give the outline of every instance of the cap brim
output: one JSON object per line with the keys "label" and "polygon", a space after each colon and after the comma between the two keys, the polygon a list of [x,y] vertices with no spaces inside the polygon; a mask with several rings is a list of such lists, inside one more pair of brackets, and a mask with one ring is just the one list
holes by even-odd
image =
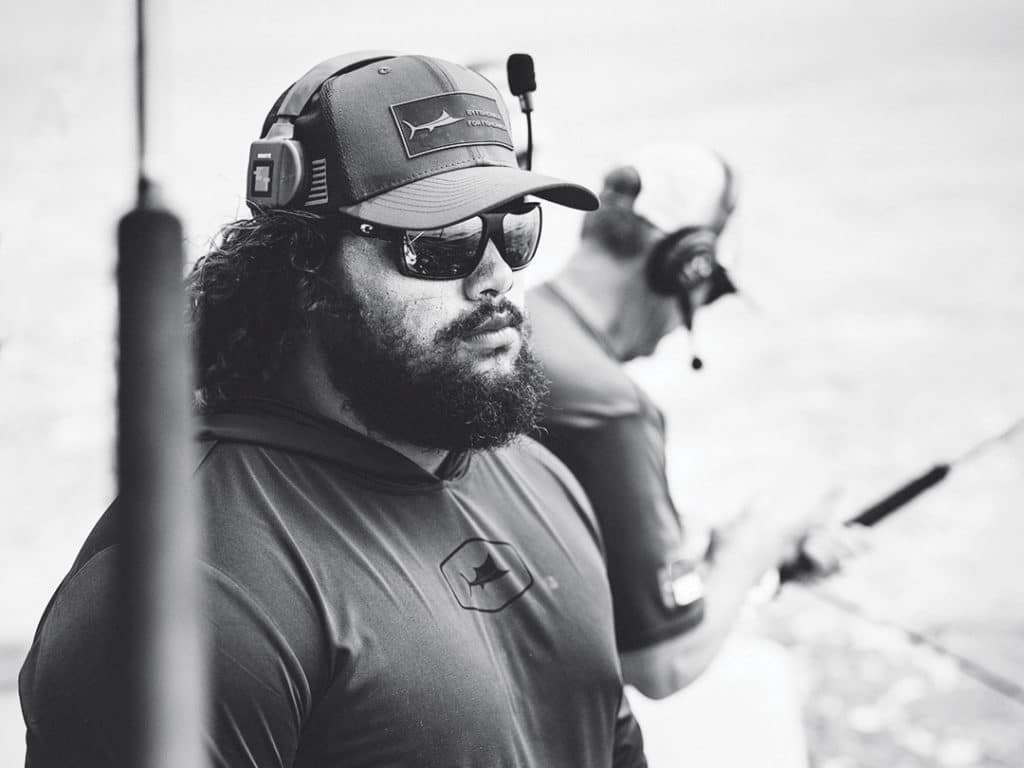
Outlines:
{"label": "cap brim", "polygon": [[585,187],[545,175],[506,166],[476,166],[446,172],[415,181],[356,204],[338,208],[343,213],[378,225],[404,229],[431,229],[448,225],[531,194],[554,203],[579,210],[597,210],[599,203],[597,197]]}

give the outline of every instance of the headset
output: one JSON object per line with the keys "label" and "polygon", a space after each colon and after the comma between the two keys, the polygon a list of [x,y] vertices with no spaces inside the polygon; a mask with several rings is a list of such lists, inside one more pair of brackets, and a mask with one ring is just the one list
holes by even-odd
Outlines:
{"label": "headset", "polygon": [[327,80],[365,65],[402,55],[391,51],[366,50],[337,56],[317,64],[292,85],[279,101],[273,123],[250,147],[247,171],[247,186],[246,201],[250,208],[286,208],[294,205],[313,188],[323,187],[322,195],[310,195],[307,206],[321,202],[326,195],[326,169],[309,171],[302,145],[294,136],[294,123],[315,94]]}
{"label": "headset", "polygon": [[724,182],[714,221],[710,225],[686,227],[669,234],[655,245],[647,263],[646,270],[649,287],[657,294],[678,297],[683,311],[684,324],[689,328],[692,323],[694,308],[690,307],[689,291],[706,281],[711,280],[711,288],[704,304],[737,290],[717,260],[717,241],[736,205],[733,171],[726,161],[719,157],[724,173]]}

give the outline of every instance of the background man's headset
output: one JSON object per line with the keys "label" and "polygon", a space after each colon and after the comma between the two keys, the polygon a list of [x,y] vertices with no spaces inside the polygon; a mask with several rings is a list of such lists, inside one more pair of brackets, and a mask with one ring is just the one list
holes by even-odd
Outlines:
{"label": "background man's headset", "polygon": [[[724,174],[724,182],[715,217],[710,225],[685,227],[667,235],[654,246],[647,263],[646,272],[649,286],[657,294],[677,297],[683,324],[691,332],[697,308],[691,298],[691,292],[703,284],[707,284],[707,292],[699,306],[708,305],[722,296],[737,292],[737,288],[717,258],[718,239],[736,205],[736,196],[732,169],[724,159],[720,159]],[[700,370],[703,366],[701,358],[694,354],[691,363],[694,370]]]}
{"label": "background man's headset", "polygon": [[314,183],[325,183],[307,164],[302,145],[294,136],[294,123],[313,96],[328,79],[365,65],[400,55],[396,52],[368,50],[341,55],[319,63],[293,84],[279,101],[273,122],[250,147],[247,175],[247,203],[250,207],[271,208],[295,207],[304,198],[307,206],[317,204],[318,195],[307,195]]}

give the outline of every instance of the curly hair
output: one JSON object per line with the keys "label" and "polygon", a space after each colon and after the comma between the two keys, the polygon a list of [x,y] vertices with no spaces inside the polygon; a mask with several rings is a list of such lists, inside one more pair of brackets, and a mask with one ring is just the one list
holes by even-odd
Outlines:
{"label": "curly hair", "polygon": [[252,218],[235,221],[222,228],[209,252],[197,260],[184,282],[188,301],[186,317],[196,362],[195,408],[204,413],[215,411],[239,397],[263,393],[281,368],[299,338],[308,332],[310,313],[330,306],[337,293],[325,275],[324,265],[337,246],[341,231],[336,220],[300,211],[257,210]]}

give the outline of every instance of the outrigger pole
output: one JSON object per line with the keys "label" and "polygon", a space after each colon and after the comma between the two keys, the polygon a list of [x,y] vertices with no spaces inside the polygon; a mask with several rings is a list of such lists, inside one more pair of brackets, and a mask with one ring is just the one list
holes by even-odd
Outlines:
{"label": "outrigger pole", "polygon": [[119,221],[117,276],[119,306],[117,428],[118,523],[121,527],[120,617],[123,658],[115,660],[125,672],[127,732],[132,734],[128,764],[148,768],[196,768],[205,764],[202,736],[205,701],[199,610],[200,588],[198,561],[201,525],[192,491],[193,452],[190,395],[193,378],[184,325],[182,223],[162,206],[146,168],[146,0],[136,0],[137,204]]}

